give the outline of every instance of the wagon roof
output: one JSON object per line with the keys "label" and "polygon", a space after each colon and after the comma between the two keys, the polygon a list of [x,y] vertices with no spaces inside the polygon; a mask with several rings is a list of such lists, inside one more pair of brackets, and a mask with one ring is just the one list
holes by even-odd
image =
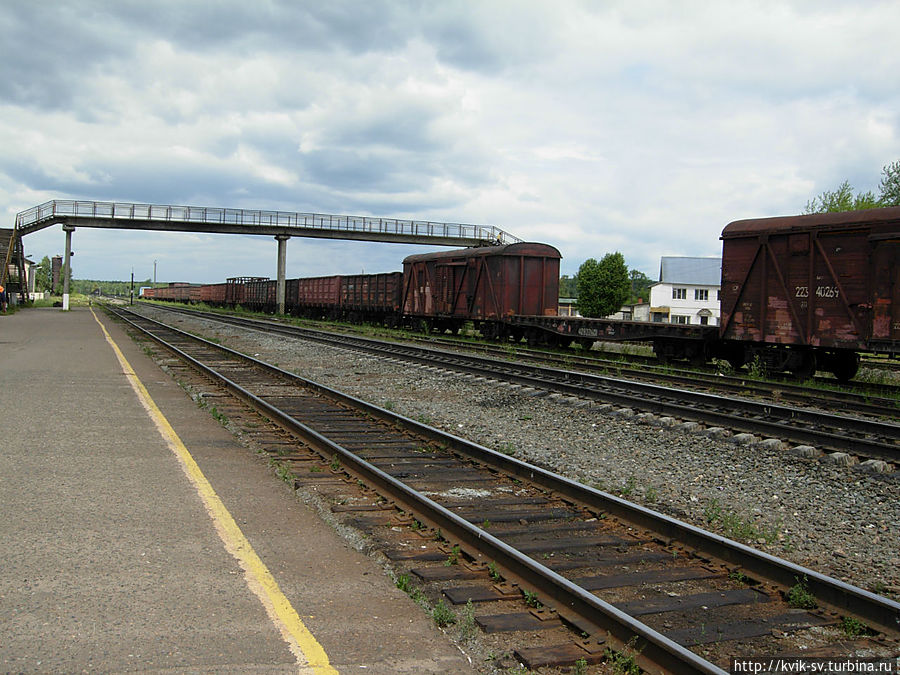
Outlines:
{"label": "wagon roof", "polygon": [[523,256],[537,256],[560,259],[561,255],[556,248],[547,244],[531,242],[518,242],[513,244],[470,248],[411,255],[404,259],[404,264],[436,259],[444,259],[477,257],[501,255]]}
{"label": "wagon roof", "polygon": [[849,226],[853,227],[869,226],[878,232],[900,232],[900,207],[885,208],[856,211],[787,216],[740,220],[732,222],[724,228],[721,238],[725,239],[734,237],[791,231],[806,231],[812,228],[823,229],[839,229]]}

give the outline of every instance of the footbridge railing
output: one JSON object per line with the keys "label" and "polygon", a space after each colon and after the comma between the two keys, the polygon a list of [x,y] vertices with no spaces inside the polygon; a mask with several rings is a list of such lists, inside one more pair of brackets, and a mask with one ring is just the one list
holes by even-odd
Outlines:
{"label": "footbridge railing", "polygon": [[374,217],[230,208],[71,200],[53,200],[18,213],[15,225],[23,235],[60,223],[70,226],[251,234],[261,234],[418,243],[434,243],[466,246],[516,243],[519,239],[494,226]]}

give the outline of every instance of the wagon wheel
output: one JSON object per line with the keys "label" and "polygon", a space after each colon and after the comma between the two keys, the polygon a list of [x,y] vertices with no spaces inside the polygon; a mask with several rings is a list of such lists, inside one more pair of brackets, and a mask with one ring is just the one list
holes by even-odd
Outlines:
{"label": "wagon wheel", "polygon": [[859,354],[854,352],[841,352],[835,355],[832,365],[831,371],[840,383],[847,383],[855,376],[858,371],[860,362]]}
{"label": "wagon wheel", "polygon": [[698,368],[704,366],[707,360],[705,350],[703,345],[692,345],[689,351],[689,362],[692,367]]}
{"label": "wagon wheel", "polygon": [[804,351],[800,363],[792,368],[790,372],[797,377],[797,379],[802,381],[808,379],[814,375],[817,369],[817,363],[815,354],[811,351]]}
{"label": "wagon wheel", "polygon": [[727,361],[734,371],[738,371],[745,365],[746,361],[745,354],[741,351],[736,351],[729,353],[726,359]]}

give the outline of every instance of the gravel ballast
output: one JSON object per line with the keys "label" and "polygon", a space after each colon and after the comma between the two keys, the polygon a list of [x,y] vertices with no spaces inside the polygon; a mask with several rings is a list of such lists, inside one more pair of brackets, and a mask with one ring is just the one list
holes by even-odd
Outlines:
{"label": "gravel ballast", "polygon": [[726,430],[713,433],[682,421],[623,413],[618,409],[463,375],[373,357],[344,350],[166,313],[165,320],[305,377],[454,434],[751,545],[759,549],[894,599],[900,598],[900,504],[898,500],[898,473],[882,474],[815,458],[816,452],[793,452],[791,446],[749,438],[736,438]]}

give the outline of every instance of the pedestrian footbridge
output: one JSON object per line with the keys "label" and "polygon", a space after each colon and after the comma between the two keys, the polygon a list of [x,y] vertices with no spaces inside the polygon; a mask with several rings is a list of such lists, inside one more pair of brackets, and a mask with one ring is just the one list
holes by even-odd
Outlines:
{"label": "pedestrian footbridge", "polygon": [[16,219],[16,228],[21,236],[58,224],[65,226],[103,228],[306,237],[456,246],[472,246],[513,243],[520,240],[494,226],[374,217],[212,207],[163,205],[93,201],[53,200],[18,213]]}
{"label": "pedestrian footbridge", "polygon": [[[494,226],[389,218],[214,207],[185,206],[77,200],[53,200],[17,213],[14,237],[21,237],[60,223],[66,234],[65,265],[68,270],[72,232],[79,227],[274,236],[278,243],[277,290],[279,308],[283,313],[286,242],[292,237],[321,238],[466,247],[510,244],[521,240]],[[68,308],[68,287],[63,292],[63,307]]]}

